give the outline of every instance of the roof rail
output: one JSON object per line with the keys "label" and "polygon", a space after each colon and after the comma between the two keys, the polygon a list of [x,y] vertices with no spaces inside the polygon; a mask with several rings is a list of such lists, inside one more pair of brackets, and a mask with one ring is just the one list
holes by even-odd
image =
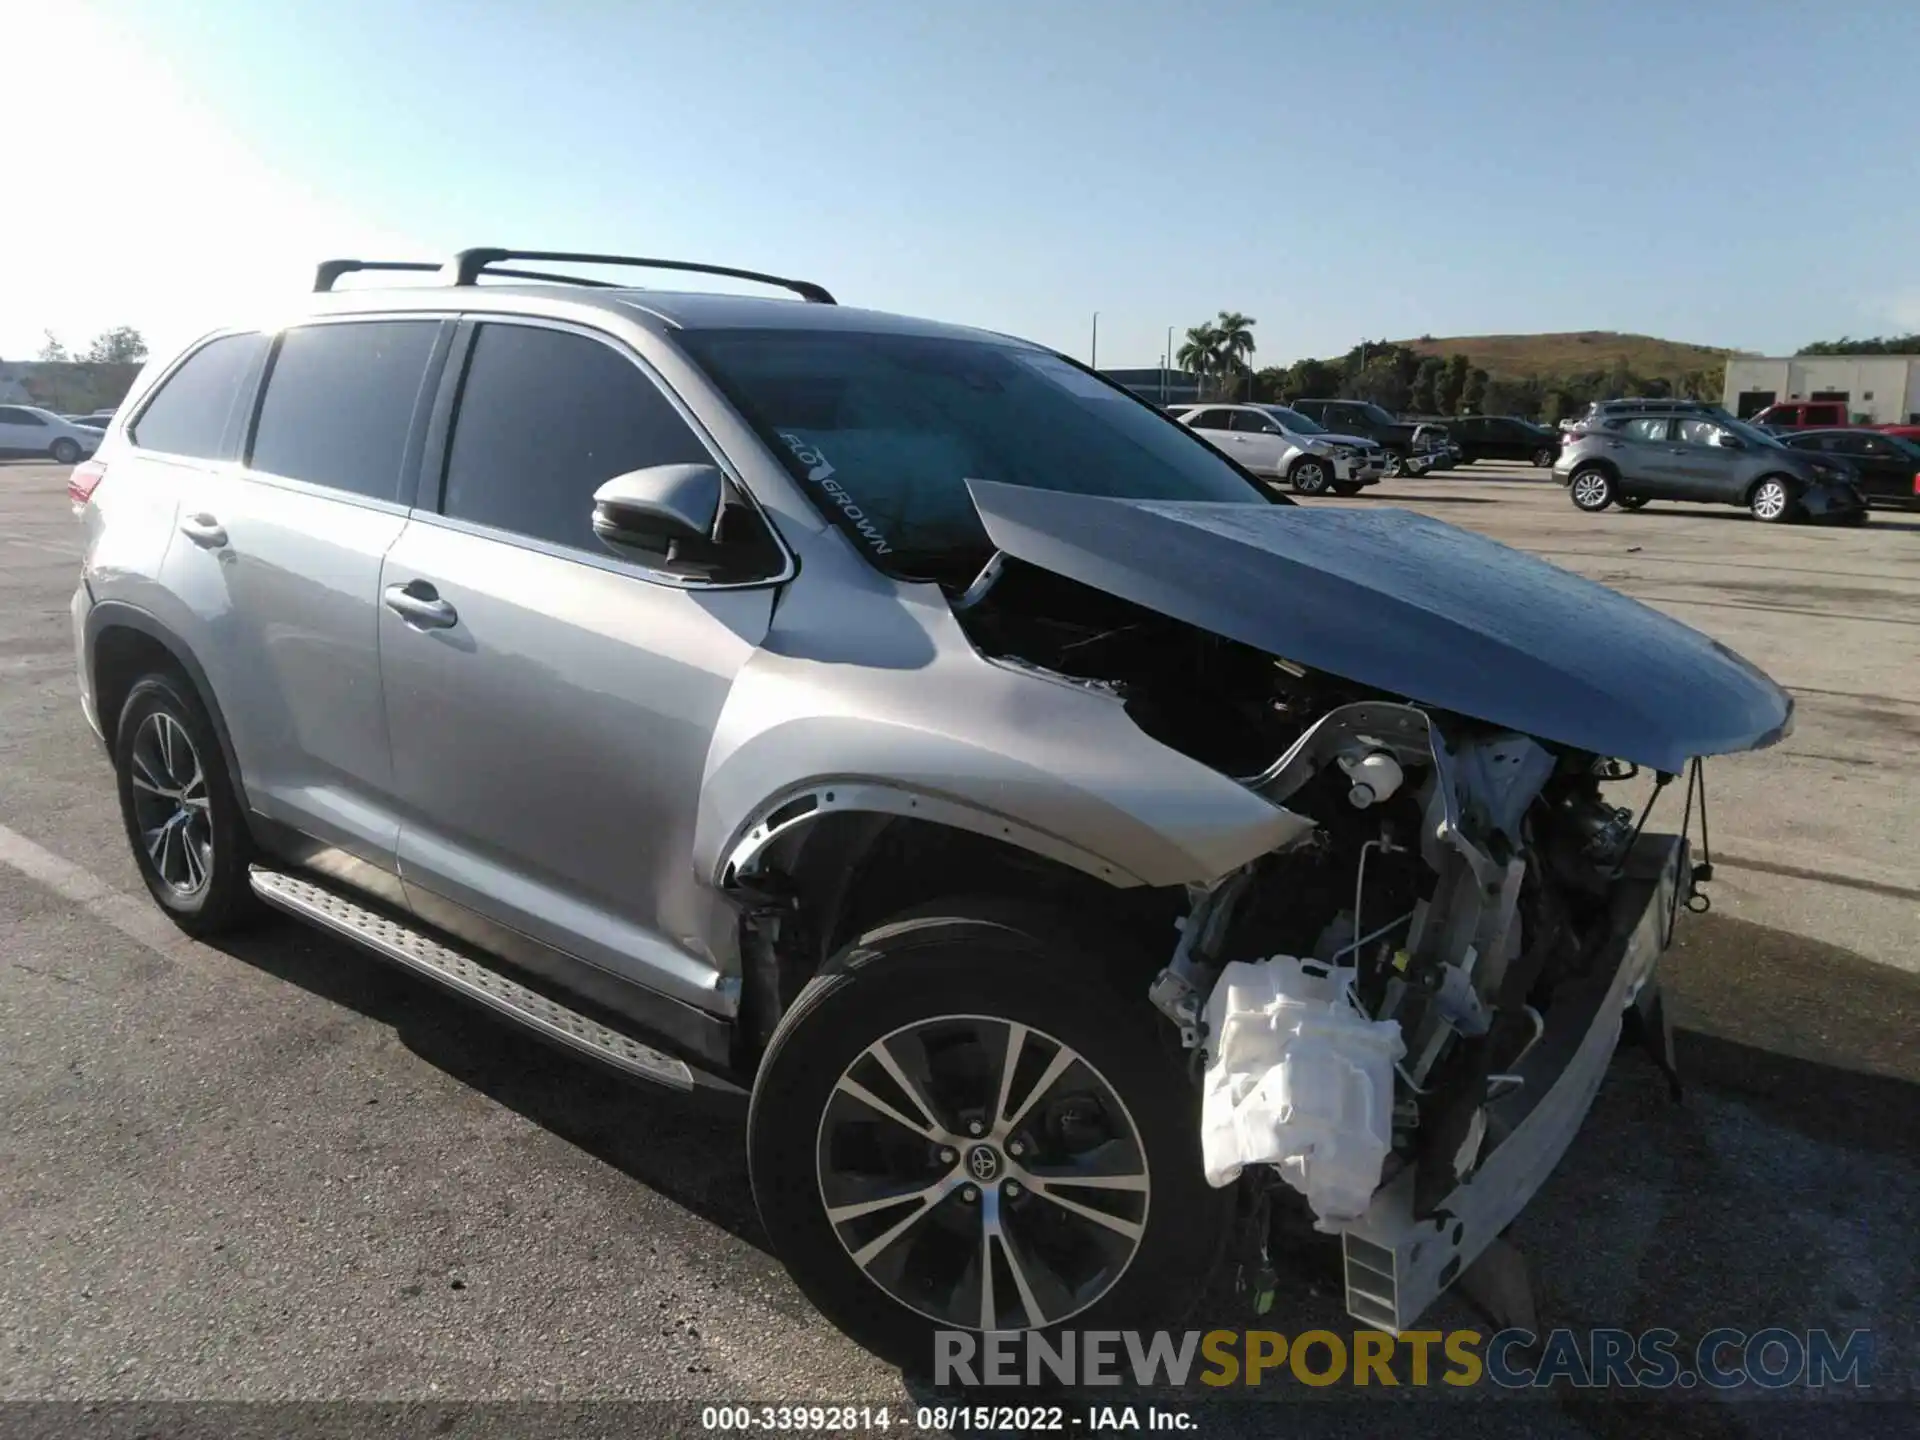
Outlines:
{"label": "roof rail", "polygon": [[[521,251],[498,248],[474,248],[460,251],[452,261],[454,286],[473,286],[482,275],[527,275],[523,273],[490,269],[501,261],[518,260],[588,264],[619,265],[716,275],[752,281],[787,289],[811,303],[837,304],[832,294],[816,283],[742,269],[682,261],[627,256],[543,251]],[[557,277],[544,277],[569,283],[605,286],[605,281],[571,280]]]}
{"label": "roof rail", "polygon": [[338,278],[345,274],[363,271],[436,271],[442,269],[442,265],[436,262],[366,261],[355,259],[332,259],[320,263],[316,269],[313,289],[316,293],[332,291]]}

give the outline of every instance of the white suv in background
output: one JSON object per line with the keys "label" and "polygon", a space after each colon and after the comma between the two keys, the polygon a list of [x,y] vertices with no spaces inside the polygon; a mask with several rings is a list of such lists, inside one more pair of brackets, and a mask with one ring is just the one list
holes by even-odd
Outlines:
{"label": "white suv in background", "polygon": [[75,424],[50,411],[35,406],[0,405],[0,457],[45,456],[60,464],[71,465],[92,454],[101,442],[103,432]]}
{"label": "white suv in background", "polygon": [[1232,404],[1180,407],[1174,412],[1176,417],[1253,473],[1286,480],[1297,493],[1353,495],[1378,482],[1386,469],[1386,450],[1370,439],[1327,432],[1313,420],[1285,406],[1270,404]]}

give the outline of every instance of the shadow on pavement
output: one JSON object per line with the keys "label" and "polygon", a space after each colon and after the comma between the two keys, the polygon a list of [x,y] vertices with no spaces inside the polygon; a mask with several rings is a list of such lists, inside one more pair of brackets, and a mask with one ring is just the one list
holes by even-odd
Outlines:
{"label": "shadow on pavement", "polygon": [[[1920,1288],[1913,1238],[1920,1222],[1920,977],[1775,929],[1711,914],[1686,917],[1663,970],[1687,1093],[1678,1105],[1640,1048],[1624,1044],[1593,1110],[1562,1163],[1511,1231],[1532,1269],[1544,1326],[1675,1329],[1683,1353],[1714,1327],[1873,1330],[1875,1398],[1907,1402],[1890,1407],[1855,1401],[1821,1407],[1823,1431],[1865,1435],[1909,1412]],[[387,1026],[419,1057],[715,1225],[765,1250],[743,1162],[745,1099],[719,1090],[681,1096],[628,1080],[538,1042],[430,985],[327,936],[282,921],[222,947],[231,955]],[[1800,1405],[1615,1404],[1602,1392],[1557,1388],[1516,1410],[1449,1412],[1444,1433],[1508,1433],[1498,1416],[1527,1417],[1526,1434],[1799,1434]],[[1328,1243],[1286,1257],[1274,1313],[1257,1320],[1233,1294],[1228,1270],[1186,1328],[1356,1329],[1344,1314],[1336,1247]],[[1208,1433],[1265,1433],[1282,1402],[1295,1433],[1352,1433],[1362,1393],[1309,1391],[1284,1377],[1259,1391],[1089,1394],[1104,1405],[1136,1399],[1208,1404]],[[1452,1292],[1424,1320],[1433,1329],[1492,1328]],[[1372,1402],[1467,1399],[1508,1393],[1481,1388],[1370,1393]],[[1783,1423],[1750,1429],[1764,1414]]]}

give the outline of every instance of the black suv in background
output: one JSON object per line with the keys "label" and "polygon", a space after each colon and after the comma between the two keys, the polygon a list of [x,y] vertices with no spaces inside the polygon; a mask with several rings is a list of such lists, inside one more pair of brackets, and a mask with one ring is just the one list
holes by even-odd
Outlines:
{"label": "black suv in background", "polygon": [[1449,439],[1461,452],[1461,463],[1465,464],[1484,459],[1527,461],[1540,468],[1550,468],[1558,454],[1560,441],[1558,433],[1551,429],[1517,417],[1503,416],[1462,416],[1448,419],[1445,423]]}
{"label": "black suv in background", "polygon": [[1389,454],[1388,473],[1417,475],[1453,464],[1447,429],[1441,425],[1404,423],[1376,403],[1351,400],[1307,399],[1290,401],[1290,406],[1334,433],[1363,436],[1379,443]]}
{"label": "black suv in background", "polygon": [[1790,430],[1775,437],[1790,449],[1841,458],[1858,476],[1861,489],[1871,504],[1903,508],[1920,508],[1920,445],[1901,437],[1860,429]]}

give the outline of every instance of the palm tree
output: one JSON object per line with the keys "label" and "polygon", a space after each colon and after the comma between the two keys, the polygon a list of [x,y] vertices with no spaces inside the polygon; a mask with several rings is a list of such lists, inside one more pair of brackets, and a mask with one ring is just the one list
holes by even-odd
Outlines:
{"label": "palm tree", "polygon": [[1250,361],[1255,345],[1252,329],[1256,321],[1239,312],[1220,311],[1215,329],[1227,371],[1244,370],[1249,377],[1249,398],[1251,398],[1251,381],[1252,369]]}
{"label": "palm tree", "polygon": [[1222,336],[1214,326],[1207,323],[1187,329],[1185,341],[1176,354],[1176,361],[1184,369],[1198,377],[1204,391],[1206,378],[1221,371],[1225,355]]}

